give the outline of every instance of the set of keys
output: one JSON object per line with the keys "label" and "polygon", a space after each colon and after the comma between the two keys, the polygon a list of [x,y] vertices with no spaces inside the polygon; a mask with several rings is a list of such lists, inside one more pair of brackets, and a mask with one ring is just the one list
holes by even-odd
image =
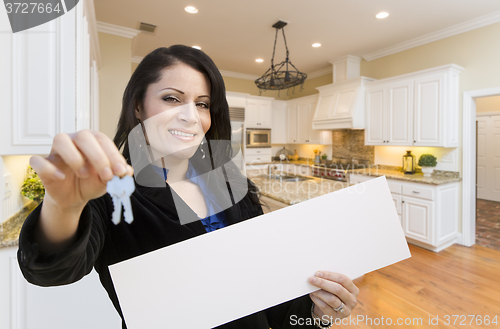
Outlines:
{"label": "set of keys", "polygon": [[135,191],[135,186],[133,177],[127,175],[120,179],[118,176],[114,176],[112,180],[108,181],[107,186],[107,191],[112,198],[114,208],[112,216],[112,221],[115,225],[119,224],[121,220],[122,205],[124,209],[124,219],[128,224],[132,223],[133,219],[133,215],[131,203],[130,198],[131,194]]}

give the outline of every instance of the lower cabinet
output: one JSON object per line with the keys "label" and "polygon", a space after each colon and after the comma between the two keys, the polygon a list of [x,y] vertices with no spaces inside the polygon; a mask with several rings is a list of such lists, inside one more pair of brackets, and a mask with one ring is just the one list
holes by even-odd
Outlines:
{"label": "lower cabinet", "polygon": [[412,238],[419,241],[430,244],[434,244],[431,233],[431,226],[433,222],[434,202],[419,199],[410,197],[403,197],[401,200],[403,213],[402,222],[403,227],[406,237]]}
{"label": "lower cabinet", "polygon": [[0,248],[0,328],[73,329],[98,329],[121,328],[121,320],[105,290],[101,285],[98,274],[94,270],[79,281],[72,284],[54,287],[40,287],[27,282],[20,271],[16,257],[17,247]]}
{"label": "lower cabinet", "polygon": [[[404,232],[408,242],[436,252],[441,250],[455,243],[458,235],[458,213],[459,207],[458,182],[439,185],[435,185],[420,183],[407,182],[391,179],[387,179],[392,198]],[[352,174],[349,180],[351,184],[357,184],[376,177]]]}

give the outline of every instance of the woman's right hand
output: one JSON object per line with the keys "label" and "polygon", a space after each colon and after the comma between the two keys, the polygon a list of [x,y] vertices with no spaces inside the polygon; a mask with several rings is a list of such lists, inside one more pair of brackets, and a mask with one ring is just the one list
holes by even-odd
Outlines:
{"label": "woman's right hand", "polygon": [[49,203],[61,210],[74,209],[82,209],[89,200],[97,198],[105,194],[107,182],[115,176],[133,175],[133,169],[128,164],[113,142],[104,134],[96,131],[82,130],[75,133],[69,134],[61,133],[55,136],[49,157],[33,156],[30,160],[30,164],[39,176],[45,188],[44,203]]}

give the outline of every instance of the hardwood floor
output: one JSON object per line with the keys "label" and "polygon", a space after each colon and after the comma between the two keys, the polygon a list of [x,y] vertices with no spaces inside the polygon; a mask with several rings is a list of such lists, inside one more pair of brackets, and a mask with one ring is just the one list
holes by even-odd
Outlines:
{"label": "hardwood floor", "polygon": [[[469,248],[456,244],[437,253],[409,244],[412,257],[400,262],[367,274],[354,281],[360,290],[357,306],[349,318],[344,319],[344,324],[335,325],[331,328],[393,328],[397,327],[412,328],[500,328],[500,251],[485,247],[477,244]],[[279,209],[287,205],[263,196],[270,209],[263,208],[265,213]],[[490,325],[484,324],[484,318],[488,316]],[[398,325],[398,321],[402,321],[402,325]],[[496,323],[490,322],[496,319]]]}
{"label": "hardwood floor", "polygon": [[[432,252],[410,244],[412,257],[406,260],[367,274],[355,280],[360,292],[358,299],[358,305],[350,316],[361,321],[345,325],[339,325],[335,328],[389,328],[397,326],[397,321],[407,321],[406,328],[500,328],[500,252],[477,245],[470,248],[458,245],[454,245],[438,253]],[[491,320],[496,316],[497,324],[478,325],[480,315],[482,321],[487,314]],[[435,325],[429,325],[430,319],[435,319]],[[392,321],[392,325],[388,325],[386,321]],[[371,326],[367,317],[372,319]],[[382,315],[385,320],[382,325]]]}

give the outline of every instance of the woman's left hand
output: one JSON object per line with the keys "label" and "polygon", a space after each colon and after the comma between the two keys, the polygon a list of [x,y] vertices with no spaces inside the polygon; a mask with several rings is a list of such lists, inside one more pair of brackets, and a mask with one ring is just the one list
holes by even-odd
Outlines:
{"label": "woman's left hand", "polygon": [[[309,278],[308,282],[321,289],[310,294],[310,297],[315,304],[314,313],[322,319],[329,320],[340,318],[348,317],[351,313],[353,309],[357,304],[357,297],[359,293],[359,290],[350,278],[342,274],[326,271],[318,271],[315,275]],[[344,305],[343,312],[333,310],[340,307],[342,302]]]}

